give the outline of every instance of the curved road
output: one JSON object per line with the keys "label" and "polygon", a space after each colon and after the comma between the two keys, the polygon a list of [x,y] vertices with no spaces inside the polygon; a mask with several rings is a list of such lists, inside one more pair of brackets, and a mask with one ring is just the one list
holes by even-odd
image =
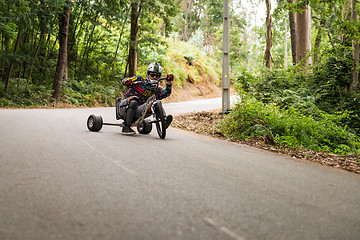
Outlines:
{"label": "curved road", "polygon": [[[115,121],[114,108],[91,109],[4,110],[0,110],[0,240],[32,239],[36,240],[49,239],[194,239],[242,239],[300,239],[360,239],[360,176],[348,172],[290,158],[250,147],[169,128],[166,139],[160,140],[154,131],[149,135],[122,136],[118,127],[104,126],[99,133],[88,132],[85,119],[92,113],[102,115],[105,121]],[[222,100],[213,100],[171,104],[164,105],[167,112],[175,114],[184,111],[219,108]]]}

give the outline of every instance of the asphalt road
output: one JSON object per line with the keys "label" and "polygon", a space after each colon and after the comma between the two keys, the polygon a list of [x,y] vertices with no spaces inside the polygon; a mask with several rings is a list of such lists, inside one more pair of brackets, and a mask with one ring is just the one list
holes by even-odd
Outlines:
{"label": "asphalt road", "polygon": [[[169,128],[165,140],[159,139],[155,130],[149,135],[122,136],[118,127],[106,126],[98,133],[89,132],[86,127],[87,117],[93,113],[102,115],[105,121],[115,122],[114,109],[110,108],[90,109],[5,110],[0,110],[0,240],[85,239],[192,239],[196,240],[207,239],[274,239],[278,240],[305,239],[360,239],[360,176],[352,173],[267,152],[243,145],[228,142]],[[168,104],[164,107],[168,113],[180,113],[182,106],[208,109],[222,106],[217,100],[213,100],[215,104],[204,102],[190,102],[183,104]]]}

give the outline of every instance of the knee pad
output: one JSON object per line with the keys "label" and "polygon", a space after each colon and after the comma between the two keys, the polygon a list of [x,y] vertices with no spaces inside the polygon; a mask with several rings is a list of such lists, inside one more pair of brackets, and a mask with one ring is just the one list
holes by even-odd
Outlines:
{"label": "knee pad", "polygon": [[137,100],[133,99],[135,100],[130,100],[129,105],[128,103],[128,108],[136,110],[136,109],[138,105],[138,104]]}
{"label": "knee pad", "polygon": [[121,119],[120,112],[121,108],[120,104],[122,99],[121,98],[117,98],[116,101],[115,107],[116,111],[116,118],[117,120]]}

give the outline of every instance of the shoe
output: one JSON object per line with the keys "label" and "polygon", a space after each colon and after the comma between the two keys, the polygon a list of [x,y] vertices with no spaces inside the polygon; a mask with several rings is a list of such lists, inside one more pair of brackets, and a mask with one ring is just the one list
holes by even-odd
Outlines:
{"label": "shoe", "polygon": [[136,134],[136,132],[128,126],[124,126],[122,129],[122,134],[127,135],[132,135]]}
{"label": "shoe", "polygon": [[166,130],[168,128],[171,123],[173,119],[172,115],[167,115],[169,116],[166,116],[165,124]]}

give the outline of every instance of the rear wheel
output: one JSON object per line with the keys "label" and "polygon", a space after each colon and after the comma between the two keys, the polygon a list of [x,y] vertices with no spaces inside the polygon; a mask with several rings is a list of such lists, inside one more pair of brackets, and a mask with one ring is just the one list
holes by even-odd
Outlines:
{"label": "rear wheel", "polygon": [[165,118],[165,114],[164,110],[160,101],[157,101],[154,106],[155,110],[156,125],[157,131],[158,134],[161,139],[164,139],[166,135],[166,127]]}
{"label": "rear wheel", "polygon": [[87,122],[87,126],[90,131],[97,132],[101,130],[103,124],[103,120],[101,116],[91,115],[88,118]]}
{"label": "rear wheel", "polygon": [[152,130],[152,124],[146,119],[144,119],[141,125],[137,127],[138,132],[141,134],[149,134]]}

